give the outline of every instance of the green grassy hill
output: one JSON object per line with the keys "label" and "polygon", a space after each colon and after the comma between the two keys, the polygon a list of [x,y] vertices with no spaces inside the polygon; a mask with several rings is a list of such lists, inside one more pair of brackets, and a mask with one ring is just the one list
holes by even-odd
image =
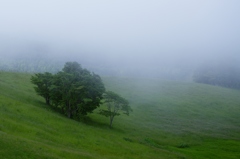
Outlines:
{"label": "green grassy hill", "polygon": [[129,100],[134,112],[129,117],[122,115],[114,119],[113,129],[109,129],[108,125],[109,119],[97,114],[98,109],[92,114],[89,115],[89,119],[83,123],[68,119],[64,116],[55,112],[45,105],[43,99],[35,94],[33,86],[30,82],[30,74],[24,74],[0,72],[0,158],[13,159],[19,158],[23,159],[36,158],[54,158],[52,159],[70,158],[123,159],[135,159],[133,158],[152,159],[158,158],[167,159],[185,159],[225,158],[240,159],[240,91],[212,86],[199,84],[168,81],[162,81],[154,79],[137,79],[104,77],[103,80],[107,89],[117,92]]}

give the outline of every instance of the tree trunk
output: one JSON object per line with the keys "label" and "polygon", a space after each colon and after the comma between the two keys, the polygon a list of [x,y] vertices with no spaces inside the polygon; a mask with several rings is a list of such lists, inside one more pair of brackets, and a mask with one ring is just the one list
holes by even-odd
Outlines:
{"label": "tree trunk", "polygon": [[110,116],[110,128],[112,128],[112,125],[114,116]]}
{"label": "tree trunk", "polygon": [[68,118],[72,118],[72,112],[71,107],[69,102],[68,104]]}
{"label": "tree trunk", "polygon": [[47,96],[45,99],[47,105],[50,105],[50,100]]}

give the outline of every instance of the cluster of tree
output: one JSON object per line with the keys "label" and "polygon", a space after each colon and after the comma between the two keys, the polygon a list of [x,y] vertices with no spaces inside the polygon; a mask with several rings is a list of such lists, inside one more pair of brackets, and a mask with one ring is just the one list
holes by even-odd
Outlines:
{"label": "cluster of tree", "polygon": [[86,69],[83,69],[79,63],[75,62],[67,62],[62,70],[55,74],[52,74],[48,72],[42,73],[38,73],[31,77],[31,82],[36,85],[34,88],[38,95],[42,96],[45,100],[47,105],[50,105],[59,110],[63,113],[69,118],[77,118],[87,114],[93,112],[93,110],[100,106],[104,100],[108,105],[108,110],[100,110],[100,114],[110,117],[110,127],[112,126],[112,122],[114,117],[119,114],[119,111],[123,111],[128,115],[131,109],[128,104],[127,100],[112,92],[106,92],[105,87],[99,75],[92,73]]}
{"label": "cluster of tree", "polygon": [[217,65],[213,66],[207,66],[203,67],[195,72],[194,77],[195,78],[193,78],[195,82],[213,85],[216,85],[230,88],[239,89],[240,89],[240,69],[237,67],[225,65]]}

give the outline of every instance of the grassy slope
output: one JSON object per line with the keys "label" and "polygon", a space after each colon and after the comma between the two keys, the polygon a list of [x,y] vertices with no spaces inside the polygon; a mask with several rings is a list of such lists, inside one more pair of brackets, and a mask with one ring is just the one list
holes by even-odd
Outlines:
{"label": "grassy slope", "polygon": [[202,159],[205,158],[240,158],[240,93],[239,91],[223,88],[199,84],[152,80],[136,80],[124,78],[115,78],[105,77],[104,82],[107,88],[116,92],[129,99],[134,111],[129,117],[123,115],[116,117],[113,124],[114,129],[108,129],[108,119],[95,113],[90,115],[91,120],[85,123],[82,123],[70,120],[46,107],[42,98],[35,95],[33,88],[29,81],[30,75],[26,74],[8,73],[0,72],[0,158],[132,158],[196,158]]}

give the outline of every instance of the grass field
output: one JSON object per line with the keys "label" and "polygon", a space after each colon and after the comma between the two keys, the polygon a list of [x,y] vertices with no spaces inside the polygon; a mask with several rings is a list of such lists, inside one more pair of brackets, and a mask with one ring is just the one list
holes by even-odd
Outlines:
{"label": "grass field", "polygon": [[107,77],[103,77],[106,88],[120,94],[127,99],[128,99],[133,109],[133,113],[128,116],[121,115],[115,118],[113,124],[113,130],[108,127],[109,119],[99,115],[97,110],[86,119],[84,123],[68,119],[64,116],[55,112],[44,104],[44,99],[36,95],[30,82],[30,74],[0,72],[0,159],[22,159],[37,158],[41,159],[45,158],[60,159],[68,158],[111,159],[132,159],[136,158],[149,159],[170,159],[174,158],[179,159],[216,159],[221,158],[236,159],[240,159],[240,91],[213,86],[192,83],[169,81],[163,81],[156,79],[138,79]]}

